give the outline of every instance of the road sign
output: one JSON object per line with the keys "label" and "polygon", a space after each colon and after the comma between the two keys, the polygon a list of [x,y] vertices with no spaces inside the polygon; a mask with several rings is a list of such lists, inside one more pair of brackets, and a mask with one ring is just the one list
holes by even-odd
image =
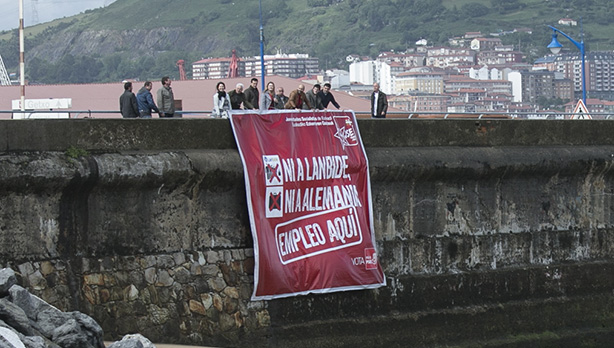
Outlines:
{"label": "road sign", "polygon": [[592,119],[585,104],[584,104],[583,100],[580,99],[577,104],[575,108],[571,117],[571,119]]}

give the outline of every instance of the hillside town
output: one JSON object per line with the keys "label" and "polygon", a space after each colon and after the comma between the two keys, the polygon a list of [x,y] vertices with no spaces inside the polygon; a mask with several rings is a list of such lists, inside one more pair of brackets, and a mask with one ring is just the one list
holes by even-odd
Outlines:
{"label": "hillside town", "polygon": [[[334,90],[344,91],[354,96],[369,98],[373,83],[379,83],[382,91],[389,95],[388,100],[391,106],[397,109],[412,112],[469,112],[474,113],[493,112],[519,113],[523,114],[557,112],[572,112],[582,93],[581,54],[572,47],[556,55],[549,55],[528,63],[524,53],[515,49],[514,45],[504,45],[500,37],[507,33],[495,33],[467,32],[462,37],[450,38],[448,46],[431,46],[425,39],[417,41],[415,47],[404,52],[381,52],[376,59],[354,55],[347,56],[349,70],[328,70],[323,72],[318,69],[318,58],[303,54],[286,54],[264,55],[265,74],[291,77],[310,83],[330,82]],[[608,113],[614,110],[611,92],[614,87],[614,51],[591,51],[586,53],[586,87],[589,97],[586,101],[588,111],[595,113]],[[235,67],[236,76],[261,76],[259,56],[240,58],[234,56],[202,59],[192,64],[192,78],[197,79],[218,79],[232,76],[231,66]],[[564,17],[557,23],[562,26],[575,26],[578,22]],[[518,28],[511,32],[533,33],[530,28]]]}

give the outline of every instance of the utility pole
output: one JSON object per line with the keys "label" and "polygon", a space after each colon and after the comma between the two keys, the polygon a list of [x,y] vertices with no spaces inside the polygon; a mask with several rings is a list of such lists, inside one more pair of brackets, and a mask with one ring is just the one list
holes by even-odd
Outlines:
{"label": "utility pole", "polygon": [[19,55],[20,63],[19,62],[20,70],[20,93],[21,95],[20,102],[21,112],[25,111],[25,57],[24,50],[25,52],[24,35],[24,13],[23,0],[19,0],[19,43],[20,51]]}

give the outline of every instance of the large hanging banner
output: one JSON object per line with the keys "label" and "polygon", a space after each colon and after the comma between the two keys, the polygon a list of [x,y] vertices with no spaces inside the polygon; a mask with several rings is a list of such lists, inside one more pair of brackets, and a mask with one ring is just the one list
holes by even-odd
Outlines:
{"label": "large hanging banner", "polygon": [[248,206],[255,253],[255,284],[252,300],[266,300],[303,294],[377,288],[387,284],[375,249],[370,182],[367,159],[353,111],[270,111],[261,113],[248,112],[231,114],[231,123],[244,167]]}

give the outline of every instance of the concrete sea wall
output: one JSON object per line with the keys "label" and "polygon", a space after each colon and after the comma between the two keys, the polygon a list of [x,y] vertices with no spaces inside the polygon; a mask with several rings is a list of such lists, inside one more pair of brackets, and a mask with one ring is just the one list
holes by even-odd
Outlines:
{"label": "concrete sea wall", "polygon": [[386,288],[251,302],[254,259],[246,205],[242,166],[227,120],[84,120],[20,120],[0,122],[0,262],[18,273],[20,284],[62,310],[78,310],[93,316],[103,328],[109,341],[137,331],[153,341],[216,346],[337,347],[376,346],[397,347],[451,345],[513,347],[531,346],[607,346],[614,337],[614,123],[607,121],[423,120],[359,120],[359,126],[370,162],[377,245],[388,283]]}

